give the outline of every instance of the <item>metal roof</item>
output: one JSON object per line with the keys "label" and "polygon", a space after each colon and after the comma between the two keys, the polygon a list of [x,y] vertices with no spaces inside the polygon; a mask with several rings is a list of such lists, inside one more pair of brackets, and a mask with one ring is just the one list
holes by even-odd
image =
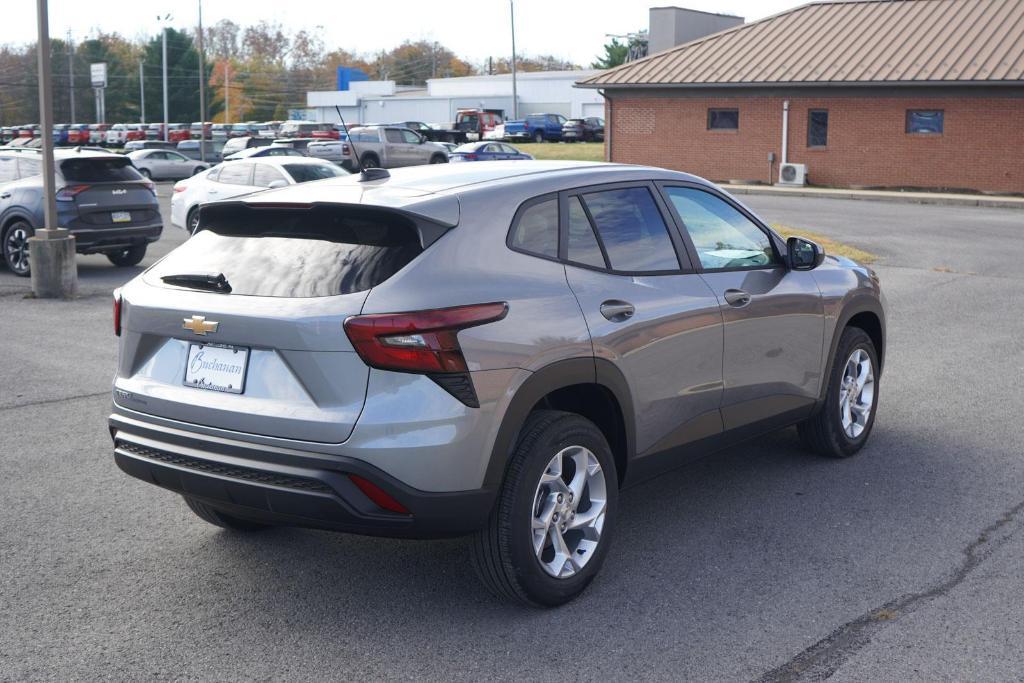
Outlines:
{"label": "metal roof", "polygon": [[849,0],[807,4],[752,23],[724,30],[604,72],[578,82],[579,87],[766,86],[785,84],[810,85],[837,84],[1024,84],[1024,3],[1020,0]]}

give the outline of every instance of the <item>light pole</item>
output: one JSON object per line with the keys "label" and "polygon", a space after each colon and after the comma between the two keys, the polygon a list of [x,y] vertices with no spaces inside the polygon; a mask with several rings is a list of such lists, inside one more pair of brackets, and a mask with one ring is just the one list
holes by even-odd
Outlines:
{"label": "light pole", "polygon": [[173,18],[169,13],[161,17],[158,15],[157,20],[162,23],[162,74],[163,96],[163,129],[165,142],[169,142],[169,120],[168,87],[167,52],[167,23]]}
{"label": "light pole", "polygon": [[206,138],[205,131],[206,116],[205,81],[205,54],[203,42],[202,11],[202,0],[198,0],[198,37],[199,59],[199,80],[200,114],[201,131],[200,142],[200,160],[205,162],[205,142]]}
{"label": "light pole", "polygon": [[68,62],[69,90],[70,106],[70,115],[71,123],[76,123],[75,106],[74,77],[73,65],[74,51],[72,43],[72,34],[70,29],[67,30]]}
{"label": "light pole", "polygon": [[139,65],[140,87],[140,124],[145,124],[145,105],[144,82],[144,61],[140,60]]}
{"label": "light pole", "polygon": [[511,69],[512,87],[513,109],[513,119],[518,119],[517,79],[515,37],[514,14],[514,0],[510,0],[510,16],[512,43],[512,54]]}
{"label": "light pole", "polygon": [[37,0],[39,105],[41,131],[44,196],[44,227],[38,230],[27,240],[33,293],[37,298],[69,298],[77,295],[77,270],[75,258],[75,239],[68,230],[59,227],[55,196],[55,168],[53,154],[52,74],[47,0]]}

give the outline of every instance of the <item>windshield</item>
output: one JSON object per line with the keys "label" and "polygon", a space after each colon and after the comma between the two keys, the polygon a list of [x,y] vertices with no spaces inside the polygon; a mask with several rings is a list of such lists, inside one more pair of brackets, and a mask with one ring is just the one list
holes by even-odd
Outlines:
{"label": "windshield", "polygon": [[467,143],[457,147],[452,151],[463,153],[471,153],[477,151],[481,144],[482,143]]}

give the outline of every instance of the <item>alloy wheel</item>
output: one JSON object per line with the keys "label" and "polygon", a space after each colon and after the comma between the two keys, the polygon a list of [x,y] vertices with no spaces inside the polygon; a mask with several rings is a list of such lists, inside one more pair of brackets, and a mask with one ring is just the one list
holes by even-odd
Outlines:
{"label": "alloy wheel", "polygon": [[862,347],[854,350],[846,362],[839,390],[839,406],[841,423],[847,437],[855,439],[863,433],[870,418],[875,396],[875,380],[872,361],[868,353]]}
{"label": "alloy wheel", "polygon": [[531,530],[533,546],[538,561],[546,573],[556,578],[568,578],[580,572],[594,555],[602,534],[607,504],[607,485],[602,467],[593,452],[583,446],[569,446],[558,452],[549,462],[536,489]]}
{"label": "alloy wheel", "polygon": [[21,225],[15,225],[8,233],[4,242],[4,251],[8,262],[14,271],[18,273],[23,273],[28,271],[29,267],[29,237],[28,230]]}

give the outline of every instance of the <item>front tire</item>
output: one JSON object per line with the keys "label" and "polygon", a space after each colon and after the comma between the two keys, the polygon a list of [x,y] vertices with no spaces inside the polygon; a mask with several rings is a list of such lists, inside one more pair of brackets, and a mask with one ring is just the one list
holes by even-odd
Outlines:
{"label": "front tire", "polygon": [[147,245],[140,245],[106,253],[107,257],[113,265],[120,267],[129,267],[137,265],[142,261],[146,254],[147,249]]}
{"label": "front tire", "polygon": [[2,241],[2,254],[4,262],[14,275],[27,278],[30,274],[29,251],[28,239],[35,233],[30,224],[22,220],[17,220],[10,224],[0,237]]}
{"label": "front tire", "polygon": [[601,431],[590,421],[574,413],[544,410],[529,415],[507,469],[501,493],[486,527],[474,536],[472,560],[482,582],[497,596],[535,606],[554,607],[568,602],[583,592],[597,574],[607,554],[613,529],[618,495],[618,482],[613,455]]}
{"label": "front tire", "polygon": [[198,517],[215,526],[235,531],[258,531],[266,528],[270,525],[253,522],[228,515],[201,501],[187,496],[183,496],[187,505]]}
{"label": "front tire", "polygon": [[824,405],[818,413],[797,426],[800,438],[809,449],[825,457],[844,458],[854,455],[864,446],[872,429],[878,404],[879,370],[877,351],[869,335],[860,328],[848,327],[843,330],[832,366]]}
{"label": "front tire", "polygon": [[449,162],[447,156],[440,154],[434,154],[430,159],[429,164],[440,164]]}

